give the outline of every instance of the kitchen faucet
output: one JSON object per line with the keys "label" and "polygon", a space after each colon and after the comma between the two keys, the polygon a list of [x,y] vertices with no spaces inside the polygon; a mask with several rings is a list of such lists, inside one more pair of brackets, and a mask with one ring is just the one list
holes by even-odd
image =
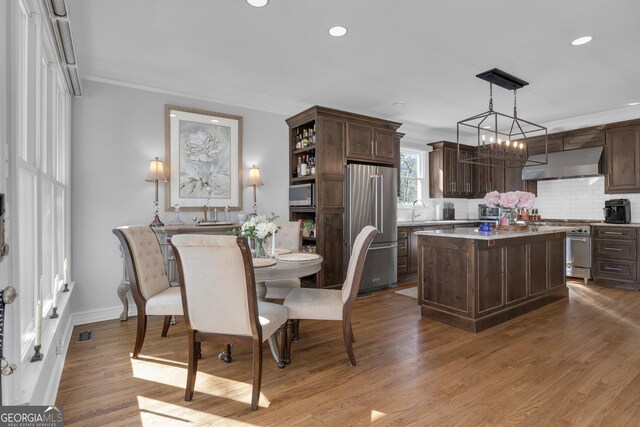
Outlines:
{"label": "kitchen faucet", "polygon": [[[413,222],[414,221],[416,216],[415,213],[415,206],[417,202],[421,202],[419,203],[423,206],[421,207],[425,207],[425,205],[422,200],[418,199],[416,199],[412,204],[411,218],[411,222]],[[417,215],[420,216],[420,214]]]}

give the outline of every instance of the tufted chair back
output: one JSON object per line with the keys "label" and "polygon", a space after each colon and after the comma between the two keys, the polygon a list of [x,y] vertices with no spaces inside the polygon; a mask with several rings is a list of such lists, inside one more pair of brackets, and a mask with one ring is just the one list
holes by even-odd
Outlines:
{"label": "tufted chair back", "polygon": [[117,228],[124,238],[129,248],[132,260],[126,260],[129,267],[129,275],[130,279],[136,278],[137,291],[133,285],[131,290],[138,293],[146,300],[163,291],[169,288],[170,284],[164,266],[164,259],[156,235],[149,226],[123,226]]}

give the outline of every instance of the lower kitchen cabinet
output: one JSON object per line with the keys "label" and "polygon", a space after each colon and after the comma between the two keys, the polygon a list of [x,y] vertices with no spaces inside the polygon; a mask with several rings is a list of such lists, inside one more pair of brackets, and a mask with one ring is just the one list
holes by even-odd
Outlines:
{"label": "lower kitchen cabinet", "polygon": [[640,228],[634,227],[610,226],[596,226],[593,230],[593,271],[594,283],[604,285],[640,290],[640,265],[637,258],[639,252],[638,248]]}
{"label": "lower kitchen cabinet", "polygon": [[446,229],[453,229],[455,225],[449,224],[442,225],[407,226],[398,227],[398,251],[397,260],[398,262],[397,273],[399,280],[404,276],[416,275],[418,268],[417,247],[418,237],[415,233],[416,231]]}

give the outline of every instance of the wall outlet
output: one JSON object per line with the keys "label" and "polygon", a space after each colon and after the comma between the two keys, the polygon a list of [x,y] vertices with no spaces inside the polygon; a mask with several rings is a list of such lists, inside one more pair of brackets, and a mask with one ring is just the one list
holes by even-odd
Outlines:
{"label": "wall outlet", "polygon": [[62,354],[62,343],[60,339],[56,345],[55,352],[57,356],[58,356]]}

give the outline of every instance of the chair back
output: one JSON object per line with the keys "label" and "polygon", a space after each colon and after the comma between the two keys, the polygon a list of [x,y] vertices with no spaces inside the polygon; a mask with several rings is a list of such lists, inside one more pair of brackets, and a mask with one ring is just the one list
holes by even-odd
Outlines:
{"label": "chair back", "polygon": [[[289,221],[285,222],[275,222],[280,227],[276,235],[276,247],[293,251],[298,252],[302,250],[302,221]],[[264,242],[268,253],[270,252],[271,242],[271,237]]]}
{"label": "chair back", "polygon": [[262,333],[259,324],[255,283],[251,258],[245,237],[214,235],[183,234],[173,236],[171,241],[177,261],[182,287],[183,310],[188,329],[204,333],[212,333],[249,336]]}
{"label": "chair back", "polygon": [[366,226],[360,231],[355,240],[348,266],[346,278],[342,288],[342,300],[343,304],[351,303],[355,303],[359,289],[367,252],[373,240],[379,231],[373,226]]}
{"label": "chair back", "polygon": [[165,270],[164,259],[157,237],[150,226],[141,225],[139,226],[124,226],[116,228],[112,231],[119,238],[125,257],[125,262],[133,296],[137,304],[145,301],[157,294],[169,288],[170,284]]}

